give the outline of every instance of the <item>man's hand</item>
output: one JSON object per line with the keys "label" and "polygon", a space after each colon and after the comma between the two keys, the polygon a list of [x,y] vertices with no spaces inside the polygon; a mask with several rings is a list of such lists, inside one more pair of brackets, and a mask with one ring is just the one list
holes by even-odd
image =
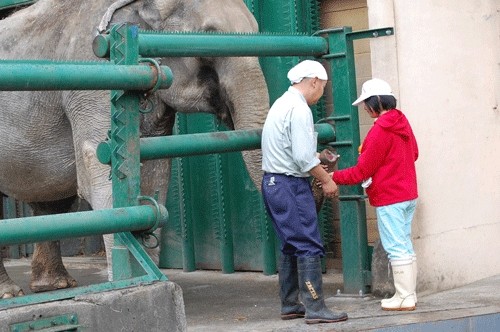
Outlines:
{"label": "man's hand", "polygon": [[334,182],[332,178],[332,174],[325,171],[321,164],[319,164],[310,170],[310,174],[317,179],[317,183],[322,187],[323,193],[325,197],[332,198],[338,196],[338,187]]}
{"label": "man's hand", "polygon": [[330,180],[328,182],[324,183],[322,183],[322,187],[324,195],[329,198],[333,198],[338,196],[339,192],[339,190],[337,185],[330,177]]}

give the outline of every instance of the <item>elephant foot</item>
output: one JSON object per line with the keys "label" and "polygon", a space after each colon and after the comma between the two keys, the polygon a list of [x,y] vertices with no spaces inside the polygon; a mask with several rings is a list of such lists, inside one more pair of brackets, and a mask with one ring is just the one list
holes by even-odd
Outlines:
{"label": "elephant foot", "polygon": [[76,287],[77,285],[76,280],[69,275],[55,277],[43,277],[39,279],[30,281],[30,287],[31,291],[35,293],[55,290]]}
{"label": "elephant foot", "polygon": [[0,292],[1,296],[0,297],[1,299],[5,299],[17,297],[25,295],[22,289],[18,286],[12,282],[8,282],[10,283],[0,285]]}

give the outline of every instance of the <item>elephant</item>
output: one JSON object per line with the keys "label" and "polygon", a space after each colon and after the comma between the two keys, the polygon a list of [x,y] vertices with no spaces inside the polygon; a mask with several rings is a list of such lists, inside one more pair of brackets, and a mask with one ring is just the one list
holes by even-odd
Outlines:
{"label": "elephant", "polygon": [[[86,200],[94,210],[112,208],[112,192],[109,178],[110,168],[97,160],[96,151],[98,144],[106,139],[110,124],[110,91],[0,91],[0,192],[31,205],[35,215],[68,212],[77,197]],[[85,1],[75,0],[39,0],[35,4],[14,13],[0,21],[0,59],[98,60],[92,50],[92,42],[106,12],[111,23],[130,22],[146,30],[254,33],[258,31],[257,23],[242,0],[130,0],[126,1],[102,0]],[[269,106],[269,97],[263,73],[256,57],[192,57],[160,59],[162,65],[170,66],[175,78],[170,89],[156,91],[151,97],[155,106],[152,112],[141,115],[141,136],[172,135],[176,112],[204,112],[213,114],[230,129],[251,129],[262,128]],[[35,292],[73,287],[78,284],[65,268],[61,258],[59,242],[36,243],[32,261],[32,273],[29,288]],[[153,196],[159,190],[159,202],[165,201],[170,164],[168,160],[144,161],[141,170],[141,195]],[[256,185],[261,182],[261,150],[243,151],[243,158],[250,176]],[[24,292],[9,276],[0,260],[0,298],[23,296]]]}

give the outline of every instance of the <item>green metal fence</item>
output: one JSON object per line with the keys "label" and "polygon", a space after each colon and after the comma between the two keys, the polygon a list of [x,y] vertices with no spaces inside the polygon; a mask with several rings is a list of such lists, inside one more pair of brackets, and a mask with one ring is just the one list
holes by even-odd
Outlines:
{"label": "green metal fence", "polygon": [[[139,102],[140,94],[126,89],[134,90],[167,87],[171,82],[171,76],[167,67],[155,72],[152,66],[149,73],[143,73],[150,78],[150,84],[138,83],[132,78],[124,80],[124,86],[113,85],[112,98],[112,121],[109,142],[104,144],[104,161],[110,161],[112,168],[113,194],[113,209],[106,213],[118,213],[130,206],[138,206],[141,199],[139,188],[140,181],[139,174],[140,156],[152,158],[174,155],[166,153],[156,157],[153,152],[140,152],[139,125]],[[350,105],[356,95],[352,46],[353,39],[392,34],[392,29],[388,28],[358,33],[352,33],[349,27],[319,32],[318,36],[301,37],[302,48],[308,50],[309,54],[328,61],[331,69],[331,77],[335,77],[333,88],[336,114],[328,120],[335,122],[337,141],[328,144],[335,146],[342,156],[340,167],[350,166],[355,163],[359,141],[357,109]],[[367,254],[366,223],[364,212],[364,197],[359,187],[344,187],[341,192],[341,212],[344,283],[345,292],[350,293],[365,292],[369,287],[369,270]],[[161,47],[154,55],[164,57],[179,56],[178,49],[187,46],[181,41],[168,33],[138,33],[136,26],[119,25],[112,28],[110,35],[98,38],[94,46],[98,53],[102,55],[109,54],[117,66],[136,66],[139,61],[140,42],[148,45],[156,43],[170,45],[166,48]],[[128,285],[143,281],[160,280],[165,278],[156,268],[146,264],[141,265],[142,273],[146,272],[146,277],[137,277],[136,264],[130,264],[130,253],[140,256],[144,255],[134,239],[129,233],[117,233],[115,237],[115,247],[113,251],[113,264],[115,276]],[[289,40],[289,36],[255,35],[257,41],[252,49],[260,49],[262,53],[274,56],[294,56],[298,50],[274,45],[285,45],[280,39]],[[205,34],[203,56],[221,56],[221,45],[225,45],[223,55],[244,56],[238,48],[238,44],[226,45],[227,36]],[[233,259],[232,254],[233,239],[229,228],[218,228],[219,235],[228,247],[221,253],[229,262]],[[16,89],[32,89],[38,78],[38,74],[30,78],[30,86],[16,86]],[[63,81],[59,81],[52,87],[60,89],[76,88],[73,82],[65,87]],[[3,83],[0,76],[0,88],[9,90],[11,82]],[[145,138],[144,146],[156,144],[151,139]],[[161,209],[157,208],[154,212],[156,217],[160,219]],[[17,68],[17,64],[10,62],[6,67]],[[15,76],[4,68],[6,77]],[[55,64],[45,63],[38,63],[39,66],[50,66]],[[217,203],[219,213],[222,206],[220,199]],[[7,241],[1,232],[0,242]],[[67,292],[63,296],[75,293],[75,289]],[[64,75],[69,77],[73,75],[63,70]],[[19,299],[12,299],[10,303],[18,303]],[[230,271],[233,267],[230,263],[226,270]],[[328,50],[323,49],[327,39]],[[181,34],[189,39],[191,34]],[[96,89],[96,87],[85,86],[84,88]],[[256,139],[255,133],[249,140]],[[196,55],[196,52],[182,54]],[[104,68],[113,70],[111,65]],[[188,226],[183,231],[191,231]],[[221,159],[215,161],[223,163]],[[42,298],[44,294],[37,294]]]}
{"label": "green metal fence", "polygon": [[[30,61],[0,61],[0,89],[5,91],[22,90],[61,90],[80,89],[84,90],[113,89],[111,95],[111,126],[109,144],[112,148],[111,158],[112,168],[113,208],[105,210],[54,215],[0,220],[0,245],[56,240],[60,238],[96,234],[115,233],[115,244],[113,248],[113,263],[114,281],[90,286],[0,300],[0,307],[9,307],[58,300],[85,293],[120,288],[167,279],[145,252],[137,240],[130,232],[135,230],[148,231],[164,225],[168,216],[165,207],[150,197],[140,196],[139,111],[139,102],[144,91],[169,87],[173,79],[170,69],[164,66],[139,64],[137,27],[124,24],[113,27],[110,32],[112,44],[110,55],[114,65],[98,63],[87,63],[83,64],[54,62],[48,60]],[[27,223],[30,227],[18,227]],[[141,205],[145,201],[150,204]]]}
{"label": "green metal fence", "polygon": [[[174,158],[167,205],[173,219],[162,231],[163,239],[159,266],[183,268],[188,272],[198,268],[220,269],[226,273],[231,273],[236,268],[244,270],[263,270],[265,274],[274,274],[276,270],[276,249],[274,232],[263,208],[259,193],[251,189],[241,190],[253,186],[245,173],[241,171],[243,164],[239,155],[226,153],[204,156]],[[232,34],[214,37],[217,41],[195,34],[170,34],[172,42],[163,47],[172,49],[171,55],[194,55],[180,39],[190,40],[201,46],[203,56],[244,56],[243,48],[251,55],[258,55],[268,84],[271,103],[290,86],[285,73],[303,58],[315,58],[326,62],[331,71],[334,113],[328,120],[322,119],[327,115],[322,105],[312,110],[316,121],[335,122],[337,141],[332,144],[342,156],[339,162],[340,169],[351,166],[357,161],[359,141],[358,108],[350,106],[356,95],[353,43],[356,39],[392,35],[392,28],[355,32],[346,27],[319,32],[319,2],[314,0],[267,1],[256,0],[244,0],[258,21],[261,34],[254,36]],[[363,190],[359,187],[342,187],[339,207],[345,293],[354,294],[364,293],[370,290],[371,279],[370,266],[371,251],[367,244],[365,205]],[[209,131],[226,131],[215,120],[205,115],[177,115],[176,132],[180,134],[191,134]],[[333,237],[333,203],[327,202],[319,215],[321,230],[326,243]],[[238,243],[228,250],[231,242]],[[294,39],[292,46],[284,46]],[[229,232],[232,238],[225,236]],[[201,193],[200,187],[206,188]]]}
{"label": "green metal fence", "polygon": [[[312,55],[329,63],[330,77],[334,78],[332,83],[335,114],[327,120],[335,122],[338,141],[328,144],[335,147],[342,157],[339,162],[339,168],[346,168],[356,163],[360,141],[357,107],[350,105],[356,97],[353,45],[354,40],[362,38],[370,38],[389,35],[393,33],[392,27],[367,31],[354,32],[348,27],[318,31],[315,36],[300,36],[301,47],[288,48],[283,41],[289,40],[290,35],[272,35],[266,34],[240,36],[247,41],[255,36],[251,53],[283,58],[292,57],[297,53]],[[365,203],[362,188],[358,186],[341,187],[340,211],[344,281],[344,292],[352,294],[367,293],[371,284],[370,261],[366,226]],[[196,56],[196,51],[186,50],[187,45],[177,34],[148,32],[138,37],[146,45],[144,49],[157,49],[158,55],[167,57],[185,55]],[[227,44],[228,38],[234,38],[235,34],[203,34],[203,46],[199,54],[206,56],[244,56],[240,48],[241,44],[237,42]],[[181,248],[171,251],[177,254],[181,251],[184,256],[183,267],[187,270],[195,269],[193,236],[196,230],[193,226],[193,219],[183,219],[189,223],[181,223],[177,226],[182,238]],[[221,247],[232,246],[233,239],[220,235],[221,230],[227,233],[230,226],[225,220],[222,224],[209,226],[216,228],[215,235]],[[222,254],[222,269],[225,273],[234,271],[234,256],[228,255],[226,251]],[[272,261],[274,256],[273,244],[268,241],[263,244],[271,248],[264,253],[268,258],[266,262]],[[201,34],[181,33],[181,37],[191,40],[199,38]],[[103,55],[108,51],[102,44],[107,42],[103,39],[96,46]],[[216,213],[220,213],[221,205],[225,203],[224,196],[219,196]],[[183,207],[184,218],[190,213],[197,213],[197,209],[192,209]],[[274,273],[276,269],[272,264],[263,267],[265,272]],[[195,195],[195,192],[181,188],[183,197]],[[221,194],[220,178],[213,188]],[[184,166],[195,167],[189,161],[183,160]],[[323,49],[327,40],[328,50]],[[302,47],[306,52],[296,50]],[[220,159],[214,163],[223,163]],[[204,218],[198,214],[196,218]],[[214,249],[209,250],[211,255]],[[203,165],[208,165],[206,160]],[[230,261],[224,261],[224,257]]]}

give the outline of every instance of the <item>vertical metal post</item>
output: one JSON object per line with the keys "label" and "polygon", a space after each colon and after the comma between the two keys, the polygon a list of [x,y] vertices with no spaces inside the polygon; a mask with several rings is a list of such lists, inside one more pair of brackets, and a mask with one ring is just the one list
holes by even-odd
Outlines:
{"label": "vertical metal post", "polygon": [[[224,167],[222,154],[216,153],[208,155],[190,158],[192,162],[190,169],[191,174],[201,174],[205,171],[207,178],[201,184],[198,179],[193,179],[192,184],[205,185],[208,192],[212,193],[210,203],[203,207],[203,215],[194,220],[204,220],[206,225],[212,226],[205,229],[214,237],[218,246],[218,251],[222,273],[234,273],[235,269],[233,234],[233,225],[230,217],[228,213],[228,193],[229,187],[225,184],[223,172]],[[206,114],[193,114],[190,118],[190,128],[191,132],[218,132],[219,128],[214,117]],[[201,260],[206,260],[208,256],[206,255],[210,250],[210,246],[206,246],[206,251]],[[193,189],[193,196],[198,196],[197,200],[202,199],[201,192],[196,192]],[[199,210],[199,204],[192,203],[194,210],[196,204]],[[203,218],[209,215],[209,220]],[[199,230],[201,225],[197,224]]]}
{"label": "vertical metal post", "polygon": [[[128,91],[111,90],[111,119],[110,142],[112,154],[111,158],[112,172],[113,208],[137,205],[137,201],[140,191],[140,184],[139,115],[139,100],[137,95]],[[113,26],[110,33],[111,40],[110,45],[110,60],[117,65],[137,64],[138,58],[138,28],[122,24]],[[130,278],[134,275],[133,259],[120,237],[114,234],[114,246],[112,250],[113,264],[113,275],[115,280],[120,280]]]}
{"label": "vertical metal post", "polygon": [[[114,208],[138,205],[140,193],[140,117],[139,107],[140,97],[138,92],[118,90],[111,90],[111,121],[110,138],[112,177],[113,203]],[[112,264],[114,280],[122,280],[149,274],[161,279],[165,278],[136,240],[130,233],[116,233],[114,237],[114,245],[112,251],[113,262]],[[110,33],[110,60],[117,65],[136,65],[139,59],[138,48],[138,27],[126,24],[120,24],[113,27]]]}
{"label": "vertical metal post", "polygon": [[[337,151],[341,157],[338,165],[340,169],[349,167],[357,163],[358,149],[360,143],[358,109],[351,105],[356,96],[356,86],[353,45],[352,40],[346,39],[346,33],[352,32],[350,27],[328,30],[329,53],[322,58],[330,62],[333,92],[334,109],[336,122]],[[362,198],[363,192],[361,186],[341,186],[341,196],[354,197],[352,200],[348,199],[340,201],[340,211],[342,246],[342,256],[344,283],[344,292],[351,294],[365,293],[369,290],[370,280],[370,272],[368,255],[366,221],[365,203]]]}
{"label": "vertical metal post", "polygon": [[221,173],[222,165],[222,159],[220,154],[216,154],[211,156],[215,165],[214,169],[219,173],[214,177],[212,186],[216,188],[217,194],[215,198],[217,205],[213,213],[218,217],[219,223],[219,227],[217,236],[220,242],[220,251],[222,267],[222,273],[234,273],[235,270],[234,259],[233,230],[231,222],[228,218],[226,211],[225,192],[226,188],[223,184],[223,178]]}
{"label": "vertical metal post", "polygon": [[[179,208],[181,211],[181,233],[183,261],[183,270],[186,272],[191,272],[196,270],[196,262],[193,225],[192,208],[192,203],[191,190],[188,190],[189,186],[189,179],[185,175],[186,171],[185,170],[190,168],[190,163],[189,158],[179,158],[179,167],[178,171],[180,179],[179,183],[180,189],[182,192],[179,198],[181,200]],[[177,121],[180,132],[185,133],[187,130],[187,121],[186,114],[177,114]]]}
{"label": "vertical metal post", "polygon": [[[189,173],[190,165],[189,157],[177,157],[172,159],[170,183],[167,196],[166,205],[170,216],[169,223],[162,227],[161,234],[160,267],[165,268],[182,268],[186,272],[191,272],[196,270],[195,248],[194,242],[193,215],[192,200],[190,186],[190,177],[185,175]],[[173,133],[175,135],[182,134],[187,132],[187,114],[177,113]]]}

